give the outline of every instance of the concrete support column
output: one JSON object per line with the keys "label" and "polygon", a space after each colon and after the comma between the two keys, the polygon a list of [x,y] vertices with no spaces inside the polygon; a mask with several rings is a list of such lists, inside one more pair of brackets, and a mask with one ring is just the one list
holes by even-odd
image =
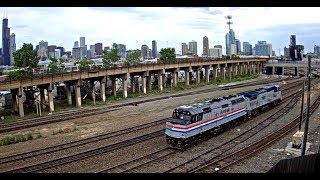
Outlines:
{"label": "concrete support column", "polygon": [[127,98],[127,80],[129,79],[130,75],[131,74],[127,73],[123,75],[122,76],[122,81],[123,93],[123,97],[126,98]]}
{"label": "concrete support column", "polygon": [[179,70],[178,69],[174,69],[172,75],[173,75],[172,79],[173,77],[173,86],[176,87],[177,86],[178,78],[178,72]]}
{"label": "concrete support column", "polygon": [[91,95],[93,102],[93,104],[96,105],[96,100],[95,102],[96,97],[95,92],[95,87],[94,86],[95,82],[93,78],[90,80],[91,94]]}
{"label": "concrete support column", "polygon": [[164,70],[164,73],[162,75],[162,84],[163,88],[168,87],[166,85],[167,75]]}
{"label": "concrete support column", "polygon": [[189,82],[190,84],[189,80],[190,82],[189,70],[190,69],[185,69],[185,85],[189,86]]}
{"label": "concrete support column", "polygon": [[223,81],[224,79],[225,81],[226,75],[225,77],[225,72],[226,68],[225,70],[226,67],[224,66],[220,66],[220,74],[222,75],[220,75]]}
{"label": "concrete support column", "polygon": [[248,73],[246,74],[251,74],[252,70],[250,61],[247,65],[248,66],[247,70],[248,68]]}
{"label": "concrete support column", "polygon": [[39,87],[40,91],[40,105],[41,107],[40,108],[44,109],[45,106],[42,105],[45,103],[45,91],[44,93],[45,88],[44,87],[40,85]]}
{"label": "concrete support column", "polygon": [[115,98],[117,95],[116,82],[116,77],[111,77],[112,85],[112,93]]}
{"label": "concrete support column", "polygon": [[72,105],[72,98],[71,87],[69,83],[65,82],[66,88],[67,102],[68,105]]}
{"label": "concrete support column", "polygon": [[212,71],[214,80],[216,81],[218,74],[217,73],[218,67],[216,66],[214,66]]}
{"label": "concrete support column", "polygon": [[273,65],[271,74],[274,75],[275,71],[275,67]]}
{"label": "concrete support column", "polygon": [[152,75],[149,71],[147,79],[147,90],[150,90],[148,91],[152,90],[152,81],[151,77]]}
{"label": "concrete support column", "polygon": [[284,75],[284,72],[285,68],[283,66],[282,68],[282,75]]}
{"label": "concrete support column", "polygon": [[106,90],[105,92],[106,84],[106,76],[103,76],[100,81],[100,95],[103,102],[106,102]]}
{"label": "concrete support column", "polygon": [[17,101],[17,96],[19,89],[11,89],[12,99],[12,103],[14,112],[19,112]]}
{"label": "concrete support column", "polygon": [[256,74],[256,65],[253,61],[252,65],[253,63],[253,74]]}
{"label": "concrete support column", "polygon": [[149,76],[149,72],[147,71],[148,72],[143,72],[142,79],[142,90],[145,95],[147,92],[146,83],[147,85],[147,79]]}
{"label": "concrete support column", "polygon": [[200,82],[200,72],[201,68],[197,68],[196,71],[196,83],[199,84]]}
{"label": "concrete support column", "polygon": [[48,93],[48,97],[49,107],[50,112],[53,112],[54,110],[54,105],[52,91],[52,85],[53,84],[49,83],[47,88],[48,92],[46,93]]}
{"label": "concrete support column", "polygon": [[24,117],[24,112],[23,101],[22,97],[23,93],[23,88],[21,85],[20,88],[18,90],[18,105],[19,113],[20,117]]}
{"label": "concrete support column", "polygon": [[134,93],[135,93],[135,88],[136,90],[135,85],[135,81],[134,83],[135,79],[134,75],[132,75],[131,78],[131,92]]}
{"label": "concrete support column", "polygon": [[248,63],[244,63],[243,66],[244,64],[244,74],[248,74]]}
{"label": "concrete support column", "polygon": [[235,64],[237,65],[234,65],[234,70],[235,70],[234,74],[236,77],[239,73],[239,64]]}
{"label": "concrete support column", "polygon": [[80,90],[81,82],[79,78],[77,81],[76,79],[75,86],[76,89],[75,92],[76,105],[77,107],[81,107],[81,91]]}
{"label": "concrete support column", "polygon": [[163,70],[158,71],[158,89],[161,91],[163,91],[163,81],[165,73],[165,72],[164,68]]}
{"label": "concrete support column", "polygon": [[209,83],[210,79],[209,78],[210,70],[210,66],[206,66],[205,69],[205,82],[208,83]]}
{"label": "concrete support column", "polygon": [[227,66],[228,70],[227,69],[228,75],[228,77],[231,81],[232,77],[232,64],[231,66]]}

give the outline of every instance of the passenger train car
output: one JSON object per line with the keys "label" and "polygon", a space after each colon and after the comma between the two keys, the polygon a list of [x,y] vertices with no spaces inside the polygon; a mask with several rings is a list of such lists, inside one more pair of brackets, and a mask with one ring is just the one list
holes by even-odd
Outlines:
{"label": "passenger train car", "polygon": [[168,144],[173,148],[182,149],[193,143],[194,143],[200,140],[205,136],[214,134],[231,125],[235,124],[239,121],[255,115],[266,107],[280,103],[282,99],[281,91],[279,85],[272,85],[257,89],[253,91],[242,92],[232,96],[222,97],[201,103],[181,106],[175,109],[171,118],[168,119],[166,123],[165,133]]}

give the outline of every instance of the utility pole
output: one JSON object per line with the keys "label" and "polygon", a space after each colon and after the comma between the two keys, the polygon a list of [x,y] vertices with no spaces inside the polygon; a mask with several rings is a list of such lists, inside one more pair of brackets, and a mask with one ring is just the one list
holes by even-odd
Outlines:
{"label": "utility pole", "polygon": [[311,57],[309,54],[308,59],[308,80],[307,97],[306,114],[305,128],[304,132],[303,141],[302,145],[301,156],[305,155],[306,145],[307,141],[308,129],[309,117],[310,101],[310,97],[311,81]]}
{"label": "utility pole", "polygon": [[303,116],[304,102],[304,93],[305,81],[303,80],[302,86],[303,84],[302,89],[302,96],[301,111],[301,116],[299,124],[299,130],[297,131],[301,131],[301,124],[303,120]]}

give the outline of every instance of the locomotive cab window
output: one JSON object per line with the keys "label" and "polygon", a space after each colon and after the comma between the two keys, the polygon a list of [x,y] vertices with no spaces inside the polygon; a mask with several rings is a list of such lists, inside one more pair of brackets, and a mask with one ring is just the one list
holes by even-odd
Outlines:
{"label": "locomotive cab window", "polygon": [[190,112],[186,111],[180,111],[176,110],[173,112],[173,116],[171,117],[176,118],[177,118],[181,120],[191,121],[192,117]]}

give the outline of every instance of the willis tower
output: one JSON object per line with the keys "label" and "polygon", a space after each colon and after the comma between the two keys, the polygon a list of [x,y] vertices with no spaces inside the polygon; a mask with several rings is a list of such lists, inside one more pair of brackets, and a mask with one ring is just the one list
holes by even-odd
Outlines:
{"label": "willis tower", "polygon": [[8,19],[6,18],[3,19],[2,28],[2,51],[3,56],[2,61],[0,65],[6,65],[10,66],[10,28],[8,28]]}

